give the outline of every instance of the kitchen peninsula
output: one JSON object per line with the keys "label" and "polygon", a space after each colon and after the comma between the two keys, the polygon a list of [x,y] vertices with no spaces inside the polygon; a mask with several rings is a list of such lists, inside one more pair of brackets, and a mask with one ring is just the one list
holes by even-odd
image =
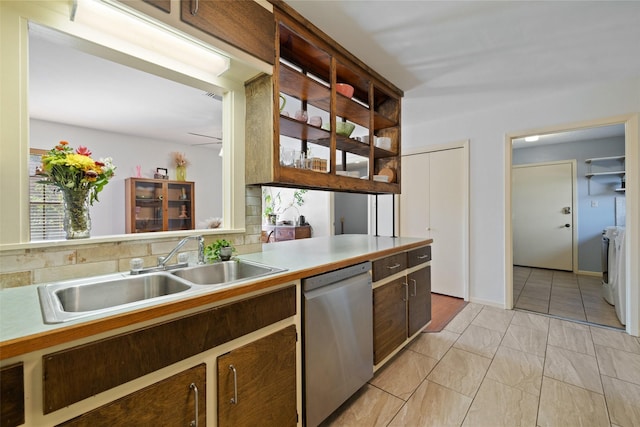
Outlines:
{"label": "kitchen peninsula", "polygon": [[[265,245],[262,252],[243,255],[241,259],[287,269],[281,273],[220,288],[186,299],[175,296],[166,301],[103,317],[97,316],[62,324],[48,325],[43,323],[35,285],[6,290],[0,293],[0,310],[3,320],[0,329],[0,351],[3,367],[19,366],[23,369],[27,424],[58,423],[95,411],[120,399],[142,393],[166,380],[183,374],[200,363],[214,363],[227,353],[243,349],[250,345],[272,345],[283,340],[284,344],[271,348],[290,348],[290,372],[295,380],[296,407],[301,407],[300,344],[295,338],[295,331],[301,331],[300,296],[300,280],[312,276],[367,261],[384,260],[413,252],[417,249],[429,247],[431,239],[376,237],[364,235],[342,235],[282,242]],[[78,351],[89,351],[93,346],[96,350],[87,363],[103,365],[97,372],[109,372],[109,381],[116,377],[116,382],[104,385],[99,382],[106,378],[97,377],[89,390],[60,392],[56,387],[74,383],[74,365],[89,357],[83,352],[80,358]],[[196,387],[201,390],[200,408],[206,408],[207,416],[215,416],[215,393],[225,389],[225,384],[211,385],[203,383]],[[175,349],[189,347],[188,340],[212,340],[210,344],[199,344],[184,359],[170,357]],[[389,280],[403,276],[410,268],[405,264],[390,276]],[[218,380],[227,379],[228,367],[219,365]],[[210,330],[197,328],[208,322],[226,326]],[[131,365],[124,369],[118,361],[131,357]],[[162,339],[157,342],[152,338],[162,330]],[[76,361],[72,366],[65,365],[66,357]],[[33,397],[44,393],[45,403]],[[135,351],[127,352],[127,345],[134,345]],[[54,387],[54,377],[59,377],[61,382]],[[249,353],[265,355],[253,348]],[[147,363],[156,367],[154,371],[148,370]],[[282,356],[278,350],[272,362]],[[214,398],[201,397],[213,392]],[[49,366],[52,371],[42,379]],[[218,425],[226,425],[219,418]],[[83,371],[82,377],[90,376]],[[69,396],[79,392],[78,397]],[[69,371],[56,372],[63,368]],[[283,387],[278,383],[273,387]]]}

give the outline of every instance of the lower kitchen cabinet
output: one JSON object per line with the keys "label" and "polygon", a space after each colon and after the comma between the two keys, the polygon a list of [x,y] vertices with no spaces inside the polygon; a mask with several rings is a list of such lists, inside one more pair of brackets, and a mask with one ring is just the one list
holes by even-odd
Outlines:
{"label": "lower kitchen cabinet", "polygon": [[218,380],[218,426],[295,426],[297,422],[296,397],[296,329],[293,325],[231,351],[217,358]]}
{"label": "lower kitchen cabinet", "polygon": [[17,363],[12,365],[0,368],[0,427],[11,427],[23,424],[25,420],[24,387],[24,368],[23,363]]}
{"label": "lower kitchen cabinet", "polygon": [[[374,281],[373,297],[374,347],[374,364],[378,365],[430,322],[431,318],[431,266],[426,264],[430,259],[430,247],[428,251],[428,257],[424,248],[400,254],[396,254],[373,262],[373,276],[383,284],[378,287]],[[401,273],[406,271],[406,275],[394,278],[386,283],[382,280],[389,276],[389,267],[397,268],[394,273]],[[408,258],[410,269],[404,270],[408,264],[401,260]],[[402,266],[402,270],[397,266]]]}
{"label": "lower kitchen cabinet", "polygon": [[405,280],[401,278],[379,287],[373,290],[373,310],[374,332],[374,364],[377,364],[390,354],[407,339],[407,307],[406,298],[407,292]]}
{"label": "lower kitchen cabinet", "polygon": [[88,427],[102,426],[106,427],[138,425],[143,426],[173,426],[206,425],[206,366],[204,363],[158,382],[131,394],[109,403],[59,425],[59,426]]}
{"label": "lower kitchen cabinet", "polygon": [[408,336],[410,337],[422,329],[431,319],[431,267],[428,266],[407,275],[409,289],[408,310]]}

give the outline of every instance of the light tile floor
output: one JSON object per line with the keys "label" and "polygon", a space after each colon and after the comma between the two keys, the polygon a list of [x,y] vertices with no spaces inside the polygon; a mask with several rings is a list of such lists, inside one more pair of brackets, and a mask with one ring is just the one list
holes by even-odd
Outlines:
{"label": "light tile floor", "polygon": [[640,426],[640,339],[612,329],[582,324],[519,311],[511,311],[470,303],[440,333],[423,333],[376,374],[374,378],[325,421],[322,426],[368,427],[373,426],[555,426],[621,426]]}
{"label": "light tile floor", "polygon": [[617,317],[614,306],[607,303],[602,296],[601,292],[602,288],[601,277],[578,275],[568,272],[513,266],[513,290],[514,306],[520,309],[553,315],[565,318],[624,329]]}

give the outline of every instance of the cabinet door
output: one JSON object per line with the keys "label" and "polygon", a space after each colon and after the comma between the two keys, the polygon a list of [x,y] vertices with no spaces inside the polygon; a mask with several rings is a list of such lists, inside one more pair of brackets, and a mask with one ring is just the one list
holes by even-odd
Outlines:
{"label": "cabinet door", "polygon": [[408,336],[411,336],[424,327],[431,319],[431,288],[430,283],[431,271],[431,267],[428,266],[407,275],[409,290],[408,313]]}
{"label": "cabinet door", "polygon": [[373,309],[374,331],[374,364],[378,364],[404,342],[407,336],[407,297],[408,293],[407,286],[403,277],[373,290]]}
{"label": "cabinet door", "polygon": [[218,377],[218,423],[219,427],[232,426],[293,426],[297,425],[296,394],[296,329],[293,325],[221,356],[217,359]]}
{"label": "cabinet door", "polygon": [[127,178],[126,183],[126,233],[135,233],[144,232],[163,231],[165,218],[164,200],[165,196],[164,182],[160,180]]}
{"label": "cabinet door", "polygon": [[23,362],[0,368],[0,427],[9,427],[23,424],[25,419],[24,392],[24,373]]}
{"label": "cabinet door", "polygon": [[195,419],[197,400],[198,423],[202,426],[206,425],[206,364],[201,364],[188,370],[175,375],[108,404],[104,405],[78,417],[63,423],[59,426],[85,426],[90,427],[103,426],[107,427],[136,425],[157,426],[189,426]]}
{"label": "cabinet door", "polygon": [[275,21],[272,13],[255,1],[219,0],[181,0],[181,20],[209,34],[245,51],[270,64],[274,64],[274,57]]}
{"label": "cabinet door", "polygon": [[194,182],[167,182],[167,195],[166,199],[167,209],[167,231],[182,230],[189,230],[195,228]]}

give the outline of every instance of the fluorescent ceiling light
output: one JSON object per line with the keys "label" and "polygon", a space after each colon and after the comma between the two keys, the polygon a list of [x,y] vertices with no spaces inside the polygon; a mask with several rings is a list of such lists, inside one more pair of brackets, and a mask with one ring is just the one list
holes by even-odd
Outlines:
{"label": "fluorescent ceiling light", "polygon": [[525,137],[525,141],[528,142],[535,142],[539,140],[539,136],[537,135],[533,135],[535,136],[531,136]]}
{"label": "fluorescent ceiling light", "polygon": [[120,3],[109,0],[75,0],[71,18],[75,22],[85,25],[92,29],[109,35],[118,41],[118,46],[108,46],[116,49],[121,48],[125,52],[157,64],[192,76],[209,80],[219,76],[229,68],[230,59],[218,52],[212,47],[192,37]]}

